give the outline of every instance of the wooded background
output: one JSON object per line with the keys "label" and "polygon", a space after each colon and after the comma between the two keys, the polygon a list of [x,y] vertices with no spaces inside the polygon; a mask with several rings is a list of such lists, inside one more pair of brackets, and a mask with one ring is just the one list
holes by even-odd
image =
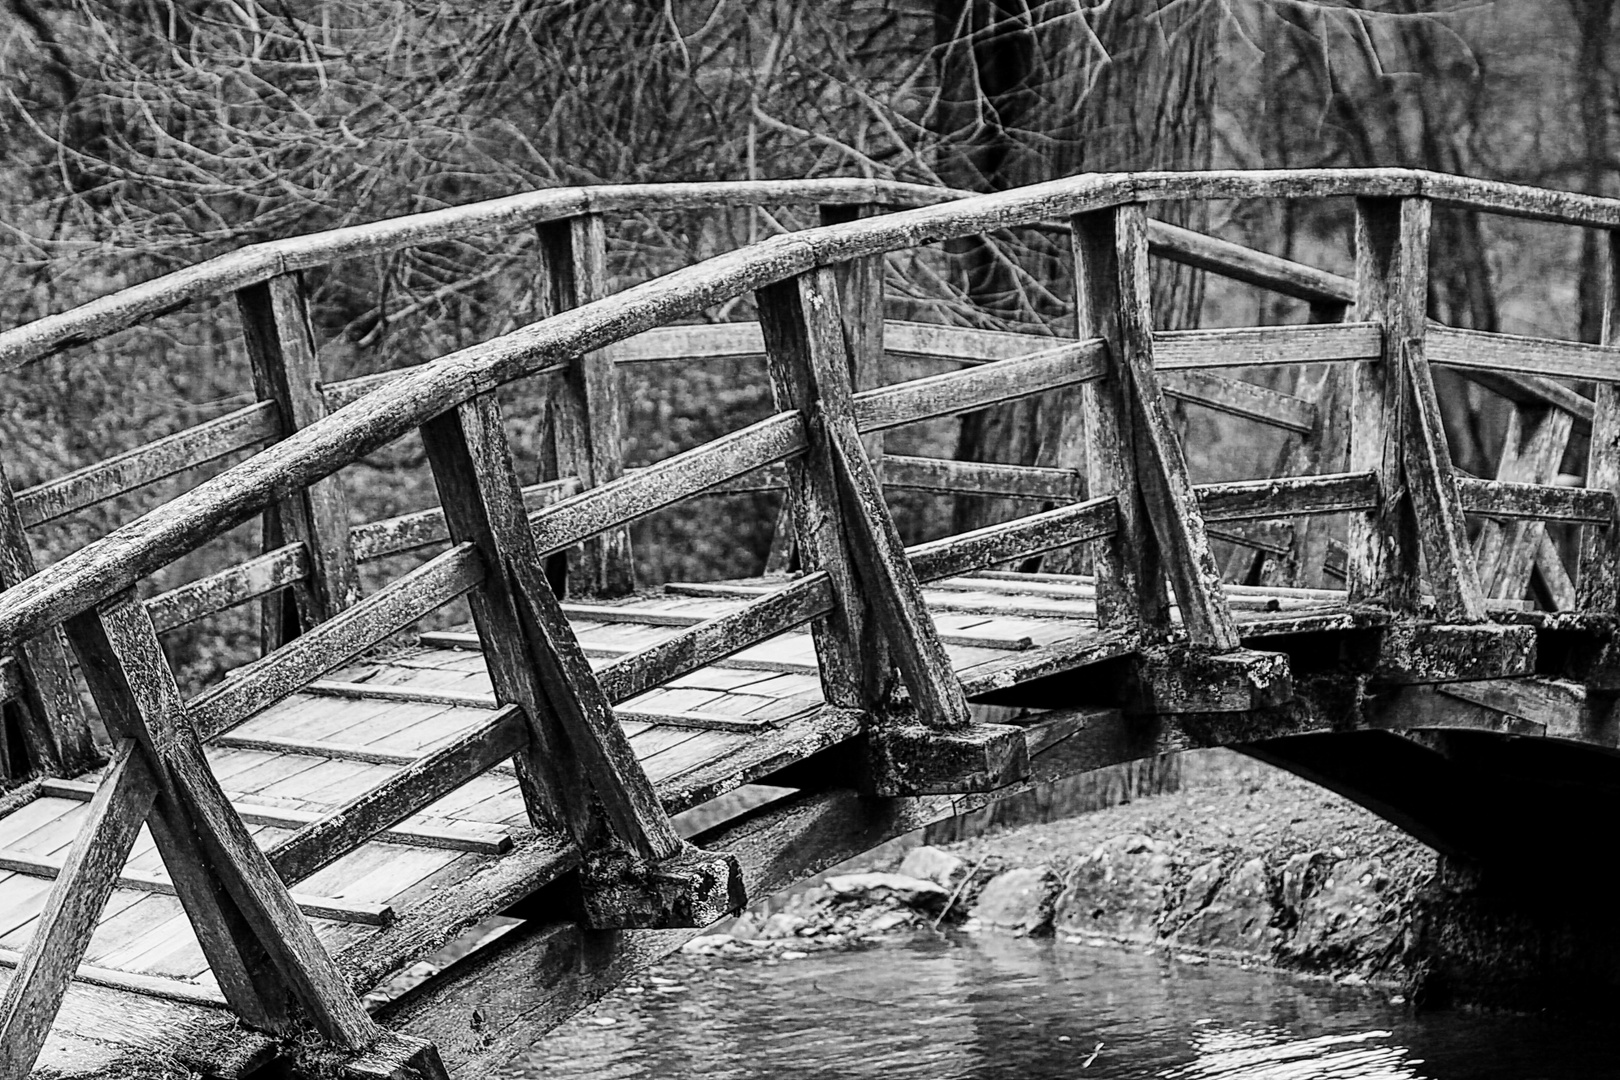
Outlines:
{"label": "wooded background", "polygon": [[[668,0],[527,0],[449,5],[430,0],[0,0],[0,325],[11,326],[248,243],[559,184],[861,175],[992,190],[1085,171],[1218,167],[1409,166],[1616,195],[1615,1],[999,0]],[[4,377],[0,453],[18,489],[247,403],[252,392],[231,309],[192,309]],[[317,334],[328,379],[413,364],[529,322],[536,310],[533,234],[515,234],[355,260],[309,278]],[[1600,319],[1598,246],[1593,235],[1445,210],[1435,213],[1431,315],[1458,326],[1595,340]],[[1065,334],[1073,321],[1065,239],[1034,232],[990,238],[888,266],[890,316]],[[715,363],[626,369],[627,465],[654,461],[756,418],[770,395],[757,365]],[[704,502],[642,522],[634,534],[641,582],[755,572],[769,544],[774,495]],[[772,210],[646,215],[610,223],[610,268],[615,288],[812,219]],[[1169,220],[1330,269],[1350,269],[1351,208],[1341,204],[1231,202],[1155,208]],[[891,447],[1044,464],[1068,402],[1053,396],[978,415]],[[1304,308],[1161,266],[1155,276],[1156,317],[1168,327],[1304,321]],[[1500,448],[1506,412],[1485,392],[1436,372],[1459,465],[1487,474]],[[350,488],[356,516],[371,519],[432,500],[419,448],[407,444],[376,458]],[[37,532],[38,556],[49,561],[175,490],[158,485]],[[921,496],[895,500],[908,539],[1032,509],[968,499],[953,507]],[[1186,417],[1195,480],[1257,476],[1269,459]],[[219,671],[253,636],[248,612],[179,641],[196,678]],[[537,455],[544,416],[534,403],[510,402],[516,445]],[[257,544],[247,529],[226,542]]]}

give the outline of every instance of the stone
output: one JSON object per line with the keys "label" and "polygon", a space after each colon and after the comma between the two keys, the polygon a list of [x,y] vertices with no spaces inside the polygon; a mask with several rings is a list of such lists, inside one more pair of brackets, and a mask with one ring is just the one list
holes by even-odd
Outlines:
{"label": "stone", "polygon": [[729,930],[734,937],[744,940],[753,940],[761,938],[760,927],[751,914],[745,913],[734,921]]}
{"label": "stone", "polygon": [[1139,833],[1107,839],[1070,870],[1055,906],[1055,924],[1061,932],[1088,936],[1099,935],[1139,943],[1151,943],[1156,939],[1167,887],[1171,881],[1172,865],[1168,846]]}
{"label": "stone", "polygon": [[[1224,883],[1216,882],[1216,887],[1205,894],[1203,906],[1171,937],[1176,944],[1207,949],[1263,954],[1269,951],[1278,933],[1272,926],[1275,910],[1271,896],[1270,880],[1264,859],[1254,858],[1240,865]],[[1188,902],[1195,897],[1189,883]]]}
{"label": "stone", "polygon": [[895,873],[870,872],[830,877],[824,882],[838,902],[895,902],[911,907],[927,910],[938,910],[949,898],[948,890],[934,882]]}
{"label": "stone", "polygon": [[905,857],[898,870],[900,874],[924,880],[932,881],[948,889],[954,888],[968,871],[968,864],[962,859],[933,846],[923,845],[911,850]]}
{"label": "stone", "polygon": [[1373,972],[1383,967],[1398,951],[1402,930],[1395,911],[1383,894],[1389,878],[1378,865],[1370,860],[1347,860],[1330,867],[1316,888],[1305,891],[1300,904],[1298,923],[1283,948],[1286,953],[1313,966],[1346,969],[1364,966]]}
{"label": "stone", "polygon": [[1061,885],[1056,875],[1047,865],[1009,870],[993,878],[979,894],[972,915],[987,927],[1012,930],[1019,935],[1032,935],[1050,931],[1054,912],[1054,899]]}
{"label": "stone", "polygon": [[686,942],[682,947],[681,952],[690,955],[716,955],[725,950],[727,946],[734,944],[738,940],[729,934],[714,934],[695,937]]}
{"label": "stone", "polygon": [[891,910],[880,914],[864,927],[867,933],[878,934],[902,927],[911,925],[916,917],[913,913],[901,910]]}
{"label": "stone", "polygon": [[801,929],[809,925],[809,921],[801,916],[786,912],[780,912],[769,916],[757,935],[760,939],[771,940],[795,937]]}

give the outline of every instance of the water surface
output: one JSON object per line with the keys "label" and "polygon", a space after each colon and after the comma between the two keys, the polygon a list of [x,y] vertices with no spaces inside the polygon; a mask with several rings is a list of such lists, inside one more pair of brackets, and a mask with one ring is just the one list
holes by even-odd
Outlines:
{"label": "water surface", "polygon": [[1384,991],[1322,983],[1216,965],[1192,966],[1159,956],[1049,942],[961,938],[888,944],[860,952],[822,953],[775,963],[682,959],[606,999],[594,1012],[558,1029],[507,1075],[585,1080],[797,1078],[975,1078],[979,1080],[1090,1080],[1153,1078],[1168,1080],[1557,1080],[1620,1076],[1613,1025],[1581,1020],[1454,1011],[1413,1016]]}

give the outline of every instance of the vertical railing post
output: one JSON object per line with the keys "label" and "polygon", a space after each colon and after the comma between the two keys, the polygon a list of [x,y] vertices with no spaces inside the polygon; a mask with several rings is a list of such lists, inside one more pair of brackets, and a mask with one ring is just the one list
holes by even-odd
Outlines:
{"label": "vertical railing post", "polygon": [[[761,325],[777,408],[799,411],[805,419],[808,445],[804,458],[789,464],[789,495],[804,570],[826,570],[838,602],[834,613],[813,623],[826,700],[833,705],[861,708],[873,722],[868,731],[872,785],[881,795],[988,790],[1027,774],[1029,758],[1018,730],[974,723],[962,688],[929,613],[856,427],[846,338],[834,273],[826,266],[757,291]],[[896,708],[892,672],[896,667],[908,693],[911,707],[903,713]]]}
{"label": "vertical railing post", "polygon": [[[599,349],[572,358],[563,381],[564,393],[553,398],[551,425],[556,469],[560,475],[576,475],[584,488],[599,486],[623,475],[619,380],[610,349]],[[538,289],[542,318],[592,302],[608,294],[604,222],[600,214],[587,214],[539,225],[541,256]],[[566,559],[569,594],[618,597],[634,590],[634,569],[628,529],[620,526],[588,541]]]}
{"label": "vertical railing post", "polygon": [[1162,581],[1167,574],[1178,602],[1189,645],[1213,652],[1233,651],[1240,646],[1180,443],[1171,425],[1154,362],[1146,215],[1139,203],[1075,217],[1074,228],[1081,334],[1107,340],[1110,372],[1087,390],[1087,447],[1093,473],[1092,493],[1119,492],[1121,529],[1106,559],[1098,560],[1099,621],[1106,626],[1139,626],[1150,640],[1167,635],[1171,624]]}
{"label": "vertical railing post", "polygon": [[1397,614],[1416,614],[1420,597],[1419,556],[1426,557],[1438,615],[1444,623],[1478,623],[1485,618],[1484,598],[1470,547],[1434,387],[1424,351],[1430,210],[1426,198],[1358,198],[1356,219],[1357,317],[1382,324],[1384,341],[1380,360],[1357,362],[1352,374],[1350,468],[1378,473],[1381,498],[1377,510],[1351,517],[1347,569],[1350,600],[1380,602]]}
{"label": "vertical railing post", "polygon": [[[265,514],[264,548],[268,551],[288,543],[304,543],[311,569],[307,580],[293,589],[297,612],[287,608],[284,592],[270,595],[261,607],[263,648],[268,653],[299,632],[351,606],[359,597],[359,579],[349,532],[348,502],[340,478],[335,474],[313,484]],[[237,299],[258,398],[277,402],[283,439],[327,415],[327,408],[301,274],[287,273],[237,291]]]}
{"label": "vertical railing post", "polygon": [[[60,776],[71,776],[99,764],[100,758],[76,691],[59,631],[53,628],[20,646],[14,653],[24,690],[18,724],[29,771],[43,771]],[[25,528],[6,472],[0,463],[0,591],[12,587],[35,571],[35,566]],[[0,759],[0,778],[4,777],[10,763]]]}
{"label": "vertical railing post", "polygon": [[[880,255],[848,260],[833,266],[848,353],[850,383],[857,391],[872,388],[885,383],[884,309],[884,258]],[[777,521],[764,571],[769,574],[784,573],[792,568],[796,544],[790,503],[785,500]],[[883,208],[874,204],[824,204],[819,209],[819,223],[824,226],[842,224],[878,214]],[[869,433],[860,438],[880,483],[883,473],[884,442],[882,433]]]}

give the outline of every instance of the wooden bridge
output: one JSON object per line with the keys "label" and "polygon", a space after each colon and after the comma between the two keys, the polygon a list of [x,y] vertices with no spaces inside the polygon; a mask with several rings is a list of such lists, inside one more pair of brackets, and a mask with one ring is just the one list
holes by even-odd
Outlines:
{"label": "wooden bridge", "polygon": [[[1445,328],[1426,319],[1430,206],[1438,204],[1602,230],[1614,252],[1620,202],[1404,170],[1088,175],[986,196],[862,180],[558,189],[254,246],[0,334],[0,366],[13,370],[192,303],[235,296],[257,402],[23,491],[0,479],[0,664],[8,792],[0,800],[0,1077],[152,1074],[479,1075],[726,913],[895,835],[1041,782],[1182,747],[1233,745],[1322,781],[1490,874],[1532,875],[1612,832],[1616,608],[1620,348]],[[421,366],[341,383],[322,380],[300,275],[341,261],[482,234],[537,228],[547,318]],[[1079,329],[1072,339],[885,319],[884,260],[959,239],[1026,228],[1071,238]],[[763,355],[776,409],[757,423],[653,465],[624,468],[616,364],[697,362]],[[762,577],[633,591],[627,524],[687,499],[784,489],[784,529]],[[627,214],[759,205],[820,208],[822,227],[785,233],[605,296],[604,237]],[[1353,200],[1355,277],[1343,277],[1150,220],[1162,200]],[[1038,394],[1055,395],[1064,426],[1048,464],[1021,466],[886,454],[883,432]],[[1295,325],[1155,332],[1148,285],[1158,257],[1301,300]],[[1195,485],[1167,411],[1167,397],[1283,431],[1287,446],[1262,479]],[[1513,402],[1513,420],[1496,477],[1470,477],[1452,465],[1431,375],[1442,364]],[[263,655],[188,698],[163,647],[164,634],[241,603],[262,607]],[[351,522],[344,470],[417,433],[442,506],[378,522]],[[243,460],[37,570],[29,530],[233,453]],[[891,489],[1023,499],[1026,517],[906,547],[884,499]],[[499,400],[516,389],[551,403],[551,478],[522,485]],[[264,517],[264,552],[158,594],[142,583],[246,521]],[[402,995],[370,993],[471,928],[506,915],[508,930]],[[754,782],[790,793],[690,836],[677,815]],[[363,594],[359,566],[414,553],[416,565]],[[462,597],[472,625],[417,633],[418,622]],[[758,321],[701,323],[705,312],[750,296]],[[894,359],[935,363],[936,374],[892,382]],[[1561,475],[1565,455],[1588,462],[1584,479]]]}

